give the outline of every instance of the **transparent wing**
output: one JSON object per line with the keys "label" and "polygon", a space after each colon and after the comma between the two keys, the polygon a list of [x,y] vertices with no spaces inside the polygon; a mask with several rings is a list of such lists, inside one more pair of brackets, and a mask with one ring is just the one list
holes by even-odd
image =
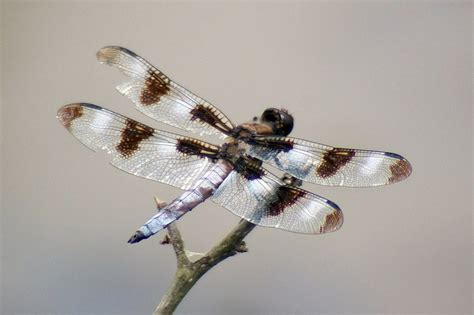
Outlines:
{"label": "transparent wing", "polygon": [[95,151],[102,149],[108,152],[112,157],[111,164],[122,170],[135,175],[164,183],[183,189],[187,189],[215,163],[213,161],[218,148],[204,142],[154,129],[131,119],[95,105],[83,103],[78,103],[65,106],[59,109],[57,116],[60,121],[78,140],[91,149]]}
{"label": "transparent wing", "polygon": [[284,184],[280,179],[260,168],[248,173],[249,168],[245,168],[247,173],[239,171],[237,166],[224,181],[211,198],[211,200],[221,205],[236,215],[260,226],[273,227],[299,233],[316,234],[329,232],[337,230],[343,224],[343,214],[339,207],[334,203],[317,195],[294,186]]}
{"label": "transparent wing", "polygon": [[247,151],[249,155],[264,161],[302,180],[313,183],[332,186],[363,187],[385,185],[400,181],[408,177],[412,170],[410,163],[400,155],[393,153],[377,151],[337,148],[321,144],[288,137],[257,137],[254,145],[249,145]]}
{"label": "transparent wing", "polygon": [[116,87],[118,91],[131,99],[135,104],[137,109],[152,118],[187,131],[205,135],[216,135],[222,138],[229,135],[234,126],[225,115],[214,106],[174,82],[144,59],[126,48],[110,46],[98,50],[97,57],[99,62],[114,66],[131,79]]}

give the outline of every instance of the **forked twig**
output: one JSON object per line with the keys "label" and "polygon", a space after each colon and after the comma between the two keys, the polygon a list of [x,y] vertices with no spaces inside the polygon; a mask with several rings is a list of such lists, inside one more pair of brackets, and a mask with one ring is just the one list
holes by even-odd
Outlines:
{"label": "forked twig", "polygon": [[[243,240],[253,229],[256,225],[245,220],[241,220],[238,225],[234,228],[217,244],[207,253],[201,258],[194,262],[191,262],[186,253],[184,242],[182,238],[176,223],[170,224],[167,228],[168,234],[162,244],[171,243],[177,258],[177,269],[172,283],[167,292],[162,298],[160,303],[155,310],[153,314],[171,314],[194,285],[206,272],[225,259],[238,253],[247,252],[248,250]],[[155,198],[159,210],[166,205],[166,204]]]}

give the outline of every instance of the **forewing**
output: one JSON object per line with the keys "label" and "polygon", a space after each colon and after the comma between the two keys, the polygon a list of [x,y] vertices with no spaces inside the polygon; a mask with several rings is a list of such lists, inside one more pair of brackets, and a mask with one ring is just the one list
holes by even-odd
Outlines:
{"label": "forewing", "polygon": [[338,206],[332,202],[305,190],[285,184],[275,176],[260,168],[242,168],[236,167],[224,181],[214,194],[211,200],[221,205],[236,215],[260,226],[273,227],[299,233],[316,234],[329,232],[337,230],[343,224],[343,217],[342,212]]}
{"label": "forewing", "polygon": [[91,149],[95,151],[102,149],[108,152],[112,157],[111,164],[122,170],[135,175],[167,184],[186,190],[214,164],[213,160],[217,151],[216,147],[201,141],[154,129],[131,119],[95,105],[83,103],[78,103],[65,106],[59,109],[57,116],[60,121],[78,140]]}
{"label": "forewing", "polygon": [[321,144],[288,137],[258,137],[255,141],[255,145],[249,145],[247,153],[252,156],[262,160],[298,178],[308,182],[324,185],[333,186],[362,187],[377,186],[395,183],[408,177],[412,170],[410,163],[400,155],[393,153],[378,151],[336,148]]}
{"label": "forewing", "polygon": [[185,130],[203,135],[216,135],[222,137],[228,136],[234,127],[227,117],[214,106],[171,80],[164,74],[144,59],[126,48],[114,46],[109,46],[98,50],[97,57],[99,62],[114,66],[131,79],[116,87],[118,91],[131,99],[135,104],[138,110],[156,120]]}

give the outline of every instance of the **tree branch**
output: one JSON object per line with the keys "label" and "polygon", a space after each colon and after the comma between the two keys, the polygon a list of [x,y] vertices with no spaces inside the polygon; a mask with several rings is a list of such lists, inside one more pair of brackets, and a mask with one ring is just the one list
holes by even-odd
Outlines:
{"label": "tree branch", "polygon": [[[175,222],[167,226],[168,234],[161,244],[172,244],[177,258],[177,269],[172,284],[153,313],[154,315],[163,314],[172,314],[179,304],[194,285],[205,273],[222,261],[238,253],[248,252],[248,248],[243,240],[257,225],[242,219],[237,226],[232,229],[221,241],[212,248],[201,258],[192,263],[186,253],[183,240]],[[281,177],[282,181],[288,185],[298,186],[302,186],[302,181],[286,173]],[[155,198],[159,210],[167,204]]]}
{"label": "tree branch", "polygon": [[168,233],[170,237],[170,242],[172,245],[175,252],[175,254],[177,258],[178,267],[188,267],[191,262],[186,254],[184,245],[184,241],[183,241],[179,230],[176,224],[174,223],[173,223],[168,226]]}
{"label": "tree branch", "polygon": [[[185,251],[184,242],[181,236],[180,232],[175,223],[172,223],[167,227],[168,233],[163,241],[159,242],[162,244],[172,244],[175,254],[177,258],[178,267],[181,266],[186,266],[190,264],[190,262],[187,256]],[[154,197],[158,212],[167,205],[165,202],[160,200],[159,198]]]}
{"label": "tree branch", "polygon": [[[171,243],[177,258],[177,269],[172,283],[168,290],[155,310],[153,314],[172,314],[176,308],[196,282],[208,271],[216,265],[227,258],[233,256],[238,253],[247,252],[248,250],[243,240],[253,229],[255,225],[245,220],[241,220],[237,226],[232,230],[204,256],[195,262],[191,262],[187,255],[182,238],[176,223],[173,223],[168,226],[168,234],[162,244]],[[159,209],[167,205],[155,198]]]}

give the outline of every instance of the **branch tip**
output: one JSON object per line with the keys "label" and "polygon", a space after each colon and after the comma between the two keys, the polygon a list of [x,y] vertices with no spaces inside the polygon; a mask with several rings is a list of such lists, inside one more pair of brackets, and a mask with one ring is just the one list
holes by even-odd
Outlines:
{"label": "branch tip", "polygon": [[167,233],[164,238],[160,242],[161,245],[166,245],[171,243],[171,240],[169,235]]}
{"label": "branch tip", "polygon": [[155,195],[154,200],[158,210],[161,210],[162,208],[166,207],[167,203],[163,201],[157,197]]}
{"label": "branch tip", "polygon": [[248,252],[248,248],[245,242],[246,241],[242,241],[238,246],[237,244],[235,251],[239,253],[241,253]]}

